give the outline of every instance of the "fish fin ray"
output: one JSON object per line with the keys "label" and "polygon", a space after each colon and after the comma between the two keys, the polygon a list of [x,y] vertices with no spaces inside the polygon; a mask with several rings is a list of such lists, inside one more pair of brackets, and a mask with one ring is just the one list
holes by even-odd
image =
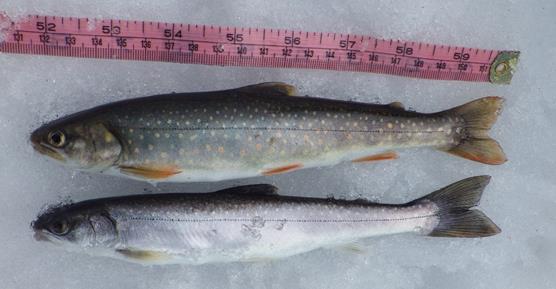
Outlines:
{"label": "fish fin ray", "polygon": [[398,158],[399,156],[396,152],[391,151],[378,154],[362,157],[352,160],[353,163],[357,163],[370,162],[385,160],[393,160]]}
{"label": "fish fin ray", "polygon": [[505,154],[497,141],[488,136],[488,130],[492,127],[500,113],[503,103],[503,98],[491,96],[479,99],[470,102],[441,113],[441,114],[454,115],[464,118],[464,124],[462,133],[463,137],[459,144],[452,147],[442,149],[451,154],[456,155],[471,160],[487,164],[496,165],[502,164],[507,161]]}
{"label": "fish fin ray", "polygon": [[121,172],[125,174],[133,175],[139,177],[147,179],[157,180],[161,179],[165,179],[182,172],[177,166],[173,165],[140,165],[138,166],[119,166]]}
{"label": "fish fin ray", "polygon": [[262,175],[267,176],[275,175],[293,171],[301,168],[304,166],[300,163],[293,163],[295,164],[290,164],[283,166],[272,168],[267,169],[262,172]]}
{"label": "fish fin ray", "polygon": [[147,262],[163,261],[171,258],[171,256],[164,252],[158,251],[145,250],[125,249],[116,249],[116,252],[128,258],[140,261]]}
{"label": "fish fin ray", "polygon": [[297,89],[292,85],[281,82],[267,82],[246,86],[231,90],[249,94],[257,95],[286,96],[297,96]]}
{"label": "fish fin ray", "polygon": [[438,219],[438,223],[432,231],[428,233],[429,236],[438,237],[463,237],[467,238],[484,237],[495,235],[501,232],[500,228],[482,212],[472,208],[478,205],[483,192],[490,180],[490,176],[475,176],[457,182],[423,197],[408,204],[411,205],[427,202],[433,202],[438,208],[436,214]]}
{"label": "fish fin ray", "polygon": [[268,184],[255,184],[251,185],[247,185],[230,188],[228,188],[214,192],[220,194],[249,194],[272,195],[278,195],[278,188],[272,185]]}

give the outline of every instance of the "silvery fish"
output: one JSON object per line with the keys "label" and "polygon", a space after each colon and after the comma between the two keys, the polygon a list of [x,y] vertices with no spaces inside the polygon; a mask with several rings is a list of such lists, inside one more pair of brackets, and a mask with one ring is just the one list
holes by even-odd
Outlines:
{"label": "silvery fish", "polygon": [[417,147],[431,147],[472,160],[488,164],[501,164],[507,159],[497,142],[488,137],[487,133],[495,121],[502,105],[502,99],[498,97],[485,97],[452,109],[436,113],[425,114],[405,110],[400,103],[381,105],[296,96],[295,87],[281,83],[263,83],[225,91],[161,95],[121,101],[104,105],[70,115],[44,125],[32,133],[31,142],[37,151],[78,169],[96,171],[154,181],[209,181],[277,174],[304,168],[331,165],[344,161],[365,162],[397,158],[393,150]]}
{"label": "silvery fish", "polygon": [[478,204],[484,189],[490,180],[490,176],[477,176],[460,181],[416,200],[402,205],[389,205],[373,203],[365,200],[344,200],[283,196],[276,194],[277,189],[270,185],[251,185],[232,188],[210,193],[186,193],[138,195],[91,200],[54,207],[39,216],[32,224],[36,239],[53,242],[73,251],[79,250],[94,255],[107,256],[143,264],[198,264],[218,262],[253,261],[285,257],[321,248],[347,246],[367,237],[408,232],[437,237],[483,237],[497,234],[501,230],[481,211],[472,208]]}

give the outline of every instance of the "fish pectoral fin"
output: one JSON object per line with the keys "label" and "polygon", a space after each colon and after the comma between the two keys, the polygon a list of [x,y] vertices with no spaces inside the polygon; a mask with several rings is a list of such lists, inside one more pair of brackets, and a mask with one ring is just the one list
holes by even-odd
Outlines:
{"label": "fish pectoral fin", "polygon": [[171,256],[164,252],[158,251],[145,250],[125,249],[116,249],[116,252],[128,258],[140,261],[147,262],[162,261],[167,260],[171,258]]}
{"label": "fish pectoral fin", "polygon": [[266,184],[255,184],[253,185],[248,185],[229,188],[221,190],[220,190],[213,193],[224,194],[249,194],[272,195],[277,195],[278,188],[272,185]]}
{"label": "fish pectoral fin", "polygon": [[119,166],[122,173],[137,176],[142,178],[158,180],[161,179],[165,179],[177,174],[181,173],[178,167],[174,165],[140,165],[136,166]]}
{"label": "fish pectoral fin", "polygon": [[359,243],[352,243],[348,244],[345,244],[339,247],[341,249],[352,253],[363,254],[367,252],[366,248],[361,244]]}
{"label": "fish pectoral fin", "polygon": [[392,151],[387,152],[368,156],[362,157],[352,160],[353,163],[372,162],[374,161],[389,160],[397,159],[399,157],[397,153]]}
{"label": "fish pectoral fin", "polygon": [[262,172],[262,175],[267,176],[269,176],[283,173],[290,172],[301,168],[304,166],[300,163],[293,163],[295,164],[290,164],[283,166],[272,168],[267,169]]}
{"label": "fish pectoral fin", "polygon": [[278,96],[297,96],[297,89],[293,86],[285,83],[279,82],[267,82],[258,84],[251,85],[231,90],[235,91],[255,95],[260,95],[265,96],[263,95]]}

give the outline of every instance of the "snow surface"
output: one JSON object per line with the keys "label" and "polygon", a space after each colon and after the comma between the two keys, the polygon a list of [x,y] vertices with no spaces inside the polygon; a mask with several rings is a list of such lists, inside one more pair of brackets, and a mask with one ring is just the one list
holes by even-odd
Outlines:
{"label": "snow surface", "polygon": [[[109,61],[0,54],[0,288],[407,288],[556,288],[556,179],[555,134],[556,106],[555,56],[556,1],[453,1],[437,0],[415,1],[226,1],[4,0],[0,5],[10,16],[30,14],[54,14],[72,16],[160,20],[174,22],[270,27],[369,34],[381,37],[500,49],[516,49],[522,52],[517,74],[509,86],[420,80],[360,73],[224,67],[137,62]],[[42,157],[33,151],[28,141],[29,133],[45,121],[110,101],[162,93],[223,89],[266,81],[283,81],[296,85],[303,94],[341,99],[388,102],[399,101],[419,111],[438,111],[485,95],[500,95],[507,99],[504,111],[491,135],[501,142],[510,161],[501,166],[485,166],[431,150],[404,151],[399,160],[372,164],[347,164],[271,177],[206,184],[161,184],[157,188],[142,182],[72,171]],[[29,223],[44,206],[69,198],[78,201],[92,198],[148,192],[206,191],[238,184],[269,182],[279,186],[285,195],[365,197],[384,202],[405,202],[460,179],[479,174],[490,174],[494,178],[484,194],[481,207],[503,230],[499,236],[482,239],[428,238],[410,234],[366,239],[368,249],[362,254],[324,249],[285,259],[265,262],[185,266],[145,267],[110,259],[71,253],[33,239]]]}

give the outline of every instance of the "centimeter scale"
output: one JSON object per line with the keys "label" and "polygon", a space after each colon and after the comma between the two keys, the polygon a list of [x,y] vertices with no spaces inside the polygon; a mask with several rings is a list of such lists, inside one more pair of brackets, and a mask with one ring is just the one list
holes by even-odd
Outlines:
{"label": "centimeter scale", "polygon": [[0,14],[0,52],[26,54],[108,59],[150,61],[230,66],[319,69],[342,71],[368,72],[429,79],[500,83],[509,83],[516,68],[519,52],[482,49],[430,44],[420,42],[378,39],[371,36],[334,33],[296,31],[283,29],[255,28],[169,23],[146,21],[65,17],[31,15],[13,20],[4,14]]}

